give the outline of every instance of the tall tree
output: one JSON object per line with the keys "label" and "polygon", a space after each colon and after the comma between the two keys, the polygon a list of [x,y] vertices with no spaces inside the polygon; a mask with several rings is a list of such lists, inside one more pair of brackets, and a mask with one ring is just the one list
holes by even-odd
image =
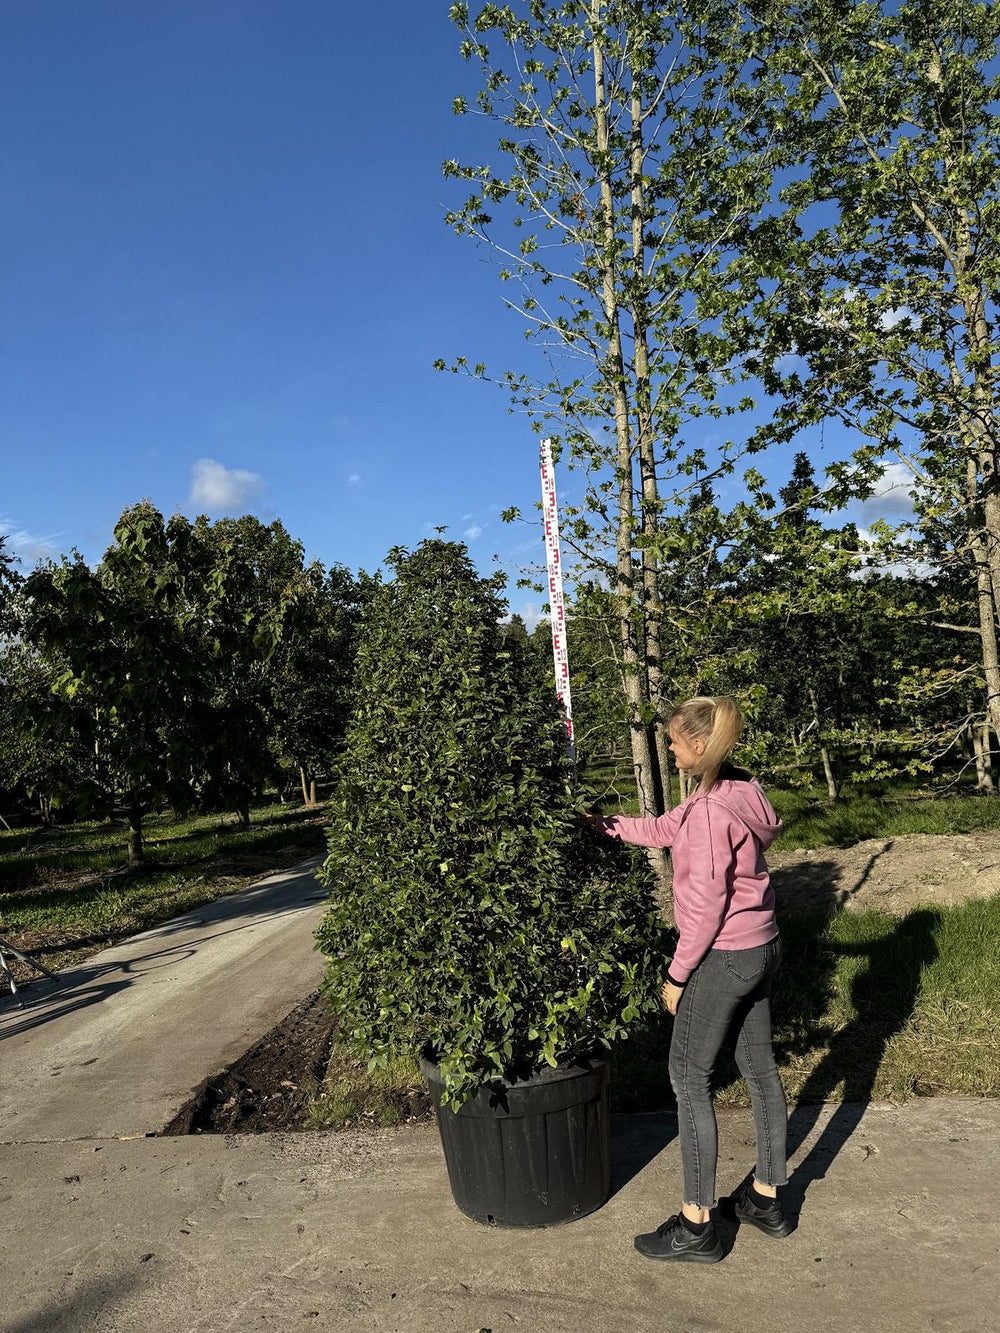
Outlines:
{"label": "tall tree", "polygon": [[995,732],[1000,725],[1000,662],[997,645],[1000,598],[1000,420],[997,413],[997,302],[1000,291],[1000,78],[996,70],[1000,12],[994,4],[925,0],[860,4],[847,0],[750,0],[744,11],[758,57],[736,96],[757,122],[759,137],[780,153],[786,180],[773,215],[748,230],[747,256],[760,269],[767,301],[781,308],[783,319],[771,322],[764,355],[749,358],[771,391],[815,414],[837,416],[867,437],[849,466],[834,470],[844,496],[869,493],[887,461],[903,462],[922,492],[922,517],[931,524],[948,515],[961,516],[963,534],[952,555],[964,565],[985,681],[985,711]]}
{"label": "tall tree", "polygon": [[251,515],[212,521],[201,515],[192,527],[192,549],[198,552],[195,563],[209,575],[189,583],[188,594],[202,621],[202,690],[210,722],[201,746],[202,798],[210,807],[235,810],[242,825],[249,824],[251,799],[275,773],[275,761],[268,744],[272,723],[271,660],[280,642],[288,610],[300,594],[303,577],[303,548],[277,519],[267,526]]}
{"label": "tall tree", "polygon": [[190,632],[194,616],[186,597],[184,567],[191,526],[180,517],[165,522],[153,505],[144,502],[124,512],[115,529],[115,541],[97,570],[90,569],[80,557],[38,568],[25,582],[25,638],[46,658],[66,663],[52,682],[48,731],[52,738],[74,738],[96,757],[91,779],[77,789],[89,811],[108,813],[116,786],[120,783],[128,822],[129,864],[138,864],[144,857],[143,820],[163,799],[182,807],[190,798],[190,777],[194,760],[188,718],[198,691],[199,663]]}
{"label": "tall tree", "polygon": [[356,581],[345,567],[336,565],[326,571],[317,561],[303,570],[296,584],[280,640],[268,664],[270,722],[277,752],[294,763],[300,773],[304,804],[316,804],[316,778],[331,772],[341,751],[351,706],[354,657],[362,613],[373,583],[363,575]]}
{"label": "tall tree", "polygon": [[[503,281],[518,290],[506,303],[523,317],[540,345],[539,374],[511,372],[500,378],[537,431],[553,436],[564,460],[583,474],[586,498],[570,512],[564,536],[589,572],[613,588],[634,772],[644,813],[662,811],[667,760],[665,662],[674,651],[661,604],[664,505],[705,479],[732,471],[740,454],[782,437],[792,414],[779,414],[746,440],[721,440],[709,451],[704,445],[705,423],[735,416],[753,404],[738,392],[746,372],[720,328],[723,314],[738,328],[756,286],[740,257],[740,239],[768,198],[768,151],[745,138],[746,113],[735,96],[720,96],[734,76],[724,59],[723,33],[743,42],[738,16],[721,3],[654,4],[637,0],[535,0],[530,5],[454,4],[450,15],[464,32],[463,53],[481,67],[476,109],[498,122],[504,170],[450,161],[445,174],[473,183],[475,193],[448,216],[456,230],[494,247]],[[450,368],[489,378],[485,367],[460,358]]]}

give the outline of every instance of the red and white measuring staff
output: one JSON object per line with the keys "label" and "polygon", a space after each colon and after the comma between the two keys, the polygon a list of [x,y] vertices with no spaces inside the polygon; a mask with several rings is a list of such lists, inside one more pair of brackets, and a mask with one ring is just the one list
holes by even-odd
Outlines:
{"label": "red and white measuring staff", "polygon": [[575,768],[576,751],[572,712],[563,585],[560,552],[557,502],[550,439],[541,441],[541,475],[543,518],[547,560],[550,613],[555,671],[556,690],[565,712],[568,755]]}

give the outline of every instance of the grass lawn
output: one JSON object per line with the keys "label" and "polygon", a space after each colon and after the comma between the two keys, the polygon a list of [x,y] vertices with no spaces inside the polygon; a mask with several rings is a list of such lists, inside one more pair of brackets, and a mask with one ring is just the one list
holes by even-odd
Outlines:
{"label": "grass lawn", "polygon": [[[79,961],[107,945],[234,891],[262,875],[324,851],[324,811],[271,804],[252,809],[250,829],[239,829],[232,816],[198,816],[174,824],[168,814],[150,816],[146,825],[146,865],[128,870],[125,827],[88,824],[60,825],[52,830],[0,832],[0,926],[15,946],[35,954],[52,971]],[[15,962],[15,976],[28,976],[22,965]]]}
{"label": "grass lawn", "polygon": [[[789,1101],[904,1099],[914,1095],[1000,1096],[1000,997],[997,986],[996,950],[1000,935],[1000,897],[944,908],[920,908],[899,919],[880,913],[842,913],[831,919],[792,914],[780,921],[785,957],[776,980],[773,1004],[776,1055]],[[666,1068],[672,1020],[665,1016],[637,1033],[614,1053],[613,1098],[618,1109],[655,1109],[673,1102]],[[748,1104],[745,1086],[732,1062],[718,1070],[718,1104]]]}

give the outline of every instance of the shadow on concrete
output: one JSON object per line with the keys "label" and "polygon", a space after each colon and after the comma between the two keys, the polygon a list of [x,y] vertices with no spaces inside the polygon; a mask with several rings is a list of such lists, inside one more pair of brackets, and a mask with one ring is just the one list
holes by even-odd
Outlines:
{"label": "shadow on concrete", "polygon": [[649,1112],[612,1115],[612,1184],[609,1200],[619,1192],[677,1138],[677,1118],[674,1112]]}
{"label": "shadow on concrete", "polygon": [[53,1299],[46,1305],[34,1311],[20,1315],[13,1322],[3,1323],[3,1333],[78,1333],[85,1328],[101,1329],[109,1326],[110,1310],[144,1282],[141,1270],[135,1273],[124,1273],[87,1278],[66,1293]]}
{"label": "shadow on concrete", "polygon": [[[312,879],[317,857],[307,862],[216,900],[112,945],[111,949],[125,955],[102,962],[87,961],[59,972],[55,981],[45,978],[18,985],[23,1008],[19,1008],[9,991],[0,998],[0,1040],[22,1033],[104,1000],[130,986],[150,971],[177,965],[212,940],[259,925],[259,920],[225,926],[249,915],[276,920],[323,902],[329,892]],[[205,927],[204,933],[170,945],[172,936]],[[290,887],[289,880],[301,881]],[[143,950],[145,941],[152,947]]]}

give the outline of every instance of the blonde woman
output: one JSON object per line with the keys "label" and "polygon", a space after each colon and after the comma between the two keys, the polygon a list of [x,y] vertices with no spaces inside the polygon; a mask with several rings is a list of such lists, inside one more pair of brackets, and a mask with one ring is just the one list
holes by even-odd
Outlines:
{"label": "blonde woman", "polygon": [[635,1237],[635,1247],[648,1258],[713,1264],[724,1256],[710,1212],[716,1203],[717,1125],[710,1092],[710,1076],[726,1036],[734,1042],[737,1064],[750,1090],[756,1131],[757,1161],[755,1172],[732,1198],[737,1216],[775,1238],[791,1231],[777,1198],[777,1186],[786,1183],[786,1102],[772,1051],[770,997],[772,977],[780,961],[781,947],[774,912],[774,899],[764,853],[782,827],[757,779],[727,761],[742,732],[743,719],[735,702],[727,697],[696,697],[677,707],[670,719],[671,750],[680,769],[701,779],[698,788],[681,804],[658,818],[589,817],[596,830],[634,845],[672,849],[674,903],[679,939],[661,996],[674,1021],[668,1068],[676,1100],[685,1192],[681,1210],[653,1232]]}

